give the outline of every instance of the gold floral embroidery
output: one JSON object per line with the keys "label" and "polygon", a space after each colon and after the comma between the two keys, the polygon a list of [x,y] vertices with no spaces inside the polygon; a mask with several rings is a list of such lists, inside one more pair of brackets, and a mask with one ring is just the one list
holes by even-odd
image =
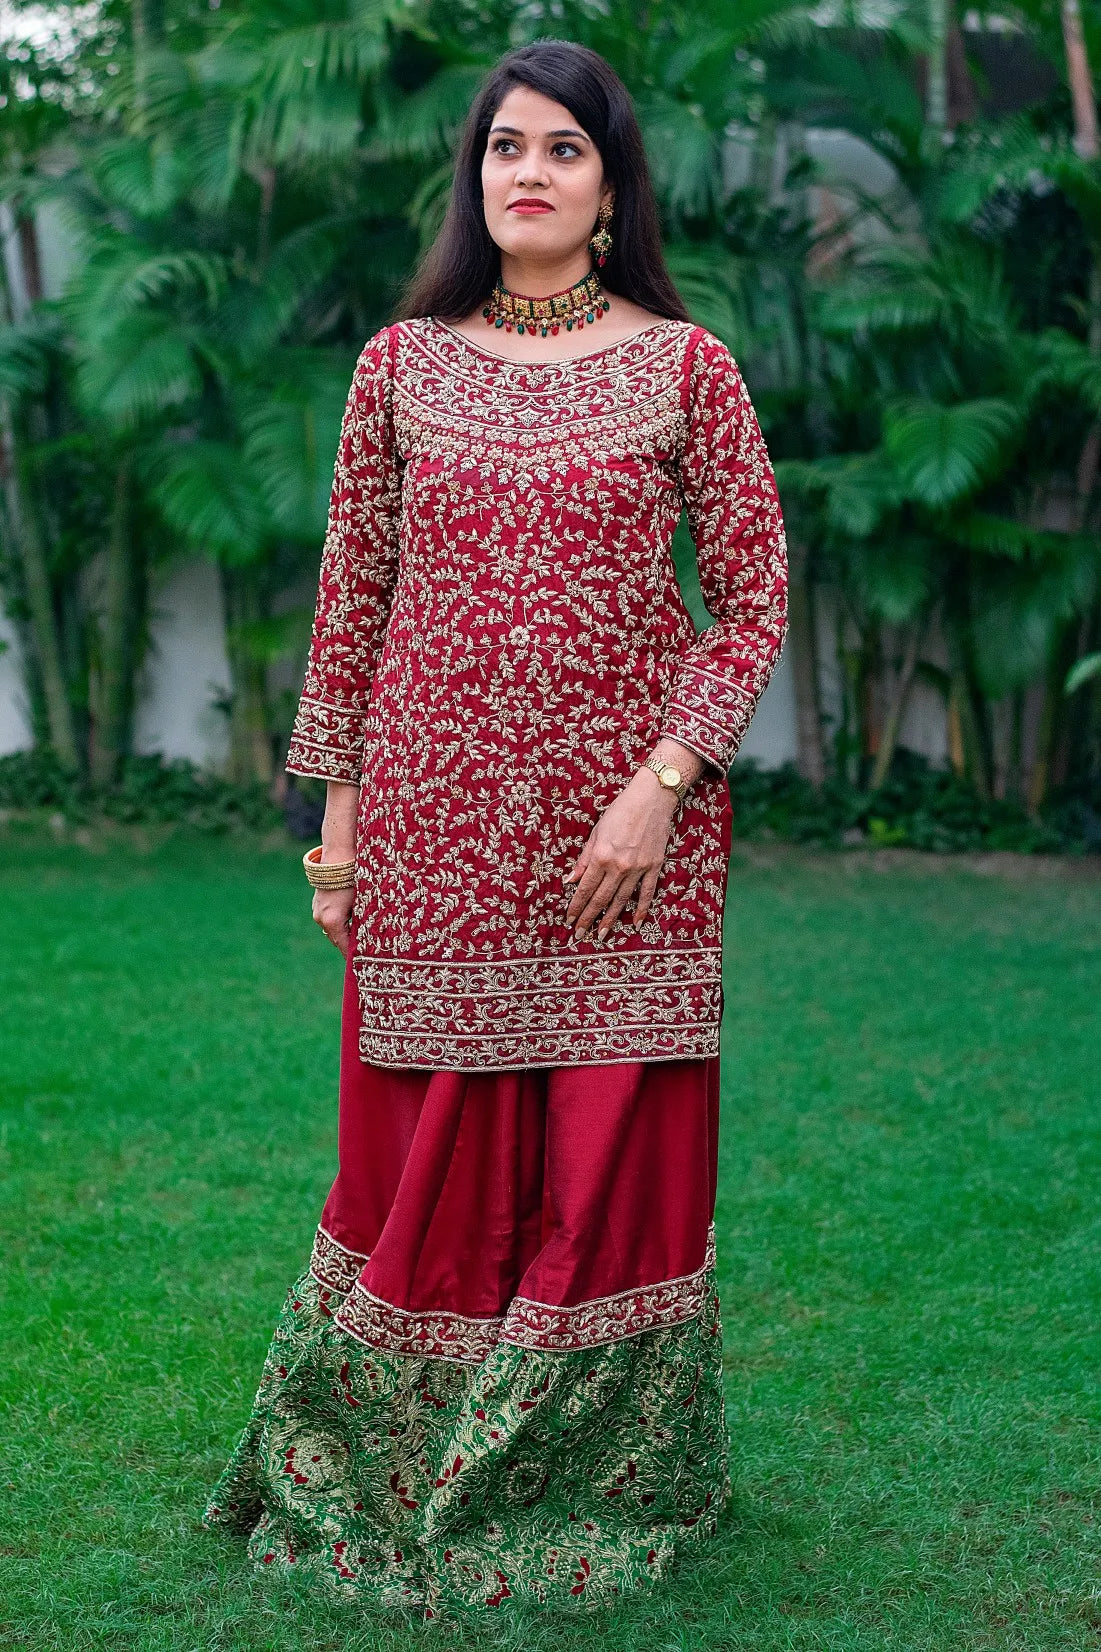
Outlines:
{"label": "gold floral embroidery", "polygon": [[[578,1048],[584,1048],[591,1064],[606,1064],[628,1059],[672,1060],[717,1055],[716,1031],[720,1015],[721,952],[717,946],[690,951],[630,950],[589,957],[548,955],[540,961],[499,959],[492,963],[388,962],[375,956],[356,960],[363,1019],[359,1046],[363,1059],[385,1067],[416,1038],[420,1059],[430,1066],[463,1066],[463,1048],[474,1044],[481,1069],[504,1069],[513,1063],[517,1024],[525,1017],[545,1063],[572,1064]],[[516,1005],[508,1026],[499,1032],[496,1025],[502,999]]]}
{"label": "gold floral embroidery", "polygon": [[571,1352],[586,1347],[600,1346],[649,1331],[683,1323],[700,1315],[708,1300],[716,1258],[714,1226],[709,1229],[705,1262],[697,1271],[683,1277],[625,1291],[567,1308],[516,1297],[510,1305],[502,1331],[502,1340],[523,1347],[550,1352]]}
{"label": "gold floral embroidery", "polygon": [[502,1320],[464,1316],[444,1310],[432,1312],[406,1310],[385,1302],[357,1283],[336,1314],[337,1325],[362,1343],[393,1353],[464,1362],[480,1362],[486,1359],[500,1339]]}
{"label": "gold floral embroidery", "polygon": [[[670,320],[573,362],[516,364],[481,350],[430,317],[387,328],[364,347],[354,376],[339,450],[310,657],[287,769],[362,785],[357,835],[355,968],[362,1012],[361,1057],[381,1066],[481,1069],[714,1055],[719,1048],[722,926],[730,811],[725,775],[778,657],[786,631],[786,543],[770,465],[745,387],[727,348],[701,328]],[[697,750],[712,766],[692,790],[674,826],[658,893],[641,930],[622,918],[606,939],[579,939],[564,921],[571,891],[562,881],[599,817],[663,733]],[[678,589],[669,545],[685,505],[696,541],[702,588],[715,622],[698,638]]]}
{"label": "gold floral embroidery", "polygon": [[[352,1276],[347,1297],[334,1315],[338,1326],[364,1344],[391,1353],[470,1363],[484,1362],[500,1341],[538,1351],[566,1353],[603,1345],[650,1331],[683,1323],[699,1315],[706,1305],[715,1259],[714,1225],[709,1228],[705,1261],[694,1273],[564,1307],[514,1296],[503,1316],[469,1317],[447,1309],[411,1310],[384,1301]],[[354,1253],[345,1252],[348,1277]],[[320,1278],[315,1260],[310,1266],[315,1278]]]}
{"label": "gold floral embroidery", "polygon": [[355,1252],[340,1244],[335,1238],[319,1225],[315,1234],[309,1267],[310,1272],[320,1285],[332,1291],[343,1294],[352,1288],[368,1259],[367,1255]]}
{"label": "gold floral embroidery", "polygon": [[722,1332],[712,1274],[703,1283],[704,1307],[695,1317],[599,1347],[547,1353],[498,1341],[484,1364],[411,1356],[366,1346],[345,1331],[322,1301],[323,1290],[307,1275],[294,1283],[279,1318],[251,1415],[202,1513],[204,1525],[248,1535],[248,1555],[258,1568],[295,1574],[364,1604],[420,1609],[425,1618],[464,1616],[482,1622],[511,1600],[584,1606],[655,1586],[683,1549],[711,1536],[730,1488],[722,1374]]}

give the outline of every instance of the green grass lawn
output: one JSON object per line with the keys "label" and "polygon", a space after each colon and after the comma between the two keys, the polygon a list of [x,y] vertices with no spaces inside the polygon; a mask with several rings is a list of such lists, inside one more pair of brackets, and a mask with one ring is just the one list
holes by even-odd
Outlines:
{"label": "green grass lawn", "polygon": [[1041,1649],[1101,1646],[1101,1552],[1098,1495],[1101,1268],[1098,1251],[1101,880],[1073,864],[1046,876],[983,875],[967,862],[737,853],[730,884],[723,1157],[717,1225],[736,1494],[717,1541],[661,1595],[598,1617],[503,1620],[475,1636],[373,1617],[246,1566],[240,1542],[200,1527],[200,1509],[244,1421],[284,1289],[302,1267],[334,1171],[340,957],[315,934],[295,845],[170,839],[134,853],[132,833],[86,847],[45,844],[12,827],[0,835],[0,991],[3,1007],[3,1518],[0,1533],[0,1647],[196,1652],[388,1652],[424,1644],[659,1652],[690,1649]]}

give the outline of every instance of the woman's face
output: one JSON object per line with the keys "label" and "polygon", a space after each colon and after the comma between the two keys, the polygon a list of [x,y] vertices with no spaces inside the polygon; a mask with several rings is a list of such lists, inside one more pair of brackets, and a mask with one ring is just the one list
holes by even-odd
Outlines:
{"label": "woman's face", "polygon": [[601,204],[613,194],[604,181],[602,159],[595,145],[566,107],[527,87],[513,87],[495,112],[481,169],[485,217],[491,237],[503,251],[526,262],[557,261],[582,251],[592,234]]}

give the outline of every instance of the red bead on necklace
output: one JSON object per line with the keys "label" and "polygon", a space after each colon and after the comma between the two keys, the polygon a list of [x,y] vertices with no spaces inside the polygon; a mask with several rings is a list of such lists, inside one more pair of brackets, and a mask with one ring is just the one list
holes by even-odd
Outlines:
{"label": "red bead on necklace", "polygon": [[522,334],[526,332],[557,335],[562,325],[569,331],[593,323],[610,309],[610,303],[603,291],[595,268],[580,281],[565,289],[540,297],[511,292],[498,279],[489,302],[481,311],[488,325]]}

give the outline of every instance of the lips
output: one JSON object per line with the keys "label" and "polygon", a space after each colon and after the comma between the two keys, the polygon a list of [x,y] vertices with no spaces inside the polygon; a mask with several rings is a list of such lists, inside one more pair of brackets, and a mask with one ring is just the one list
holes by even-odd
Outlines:
{"label": "lips", "polygon": [[547,203],[533,198],[522,198],[509,206],[508,211],[523,215],[530,215],[550,213],[555,209]]}

